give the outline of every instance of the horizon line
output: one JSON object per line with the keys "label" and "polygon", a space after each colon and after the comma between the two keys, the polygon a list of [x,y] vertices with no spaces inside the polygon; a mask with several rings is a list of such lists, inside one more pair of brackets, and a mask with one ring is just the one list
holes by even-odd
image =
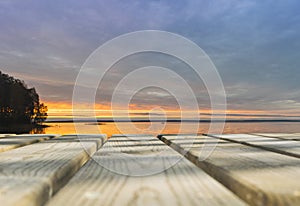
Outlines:
{"label": "horizon line", "polygon": [[139,122],[143,123],[152,122],[162,122],[160,123],[167,122],[184,122],[189,123],[187,122],[194,123],[200,122],[207,123],[215,122],[236,123],[249,123],[254,122],[252,123],[267,122],[300,122],[300,119],[238,119],[240,120],[234,119],[223,119],[225,120],[219,119],[202,119],[204,120],[198,119],[175,119],[177,118],[172,119],[168,119],[164,120],[158,119],[151,120],[147,119],[129,119],[131,120],[124,119],[118,118],[120,119],[114,119],[110,118],[102,119],[97,118],[96,121],[93,119],[76,119],[56,120],[46,120],[45,123],[103,123],[124,122],[134,122],[138,123]]}

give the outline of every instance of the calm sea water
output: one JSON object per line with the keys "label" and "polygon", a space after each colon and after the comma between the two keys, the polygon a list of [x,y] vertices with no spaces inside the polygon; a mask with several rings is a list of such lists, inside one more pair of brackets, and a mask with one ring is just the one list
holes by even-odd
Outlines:
{"label": "calm sea water", "polygon": [[[200,123],[197,128],[197,124],[193,123],[186,123],[184,127],[180,130],[181,123],[165,123],[167,124],[159,123],[124,123],[104,123],[100,125],[89,123],[76,123],[76,128],[74,123],[45,123],[51,127],[48,127],[38,131],[31,131],[31,133],[58,134],[73,134],[77,133],[94,134],[104,133],[110,136],[113,134],[151,134],[155,135],[159,134],[190,133],[196,129],[200,133],[207,133],[211,123]],[[257,132],[264,133],[300,133],[300,122],[291,123],[269,122],[265,122],[263,123],[226,123],[224,128],[223,133],[253,133]],[[220,126],[219,123],[214,123],[214,126]],[[217,131],[211,130],[210,133],[213,133]]]}

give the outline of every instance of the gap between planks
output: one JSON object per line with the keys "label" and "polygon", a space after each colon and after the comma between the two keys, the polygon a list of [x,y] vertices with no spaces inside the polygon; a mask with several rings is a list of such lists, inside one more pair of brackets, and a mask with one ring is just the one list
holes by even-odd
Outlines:
{"label": "gap between planks", "polygon": [[51,139],[56,137],[56,135],[2,135],[0,139],[0,152],[4,152],[10,150],[20,147],[28,145],[35,143],[41,142],[42,141]]}
{"label": "gap between planks", "polygon": [[251,133],[249,134],[256,135],[266,137],[282,139],[283,140],[289,140],[300,141],[300,133]]}
{"label": "gap between planks", "polygon": [[[60,190],[47,204],[47,206],[63,206],[67,203],[72,206],[83,205],[89,206],[104,205],[189,205],[222,205],[226,204],[233,205],[246,205],[238,197],[203,171],[191,163],[171,148],[156,138],[151,136],[113,136],[94,154],[92,159],[78,171],[65,187]],[[179,162],[173,166],[174,160]]]}
{"label": "gap between planks", "polygon": [[290,140],[274,138],[275,137],[267,137],[248,134],[227,134],[219,135],[209,134],[205,134],[208,136],[221,139],[228,141],[246,145],[249,146],[256,147],[273,152],[294,157],[300,158],[300,142]]}
{"label": "gap between planks", "polygon": [[[300,182],[296,180],[299,178],[300,170],[300,160],[297,158],[283,155],[258,148],[205,136],[179,136],[160,136],[159,138],[174,149],[188,158],[188,159],[227,187],[240,197],[251,205],[300,205]],[[201,161],[199,157],[203,151],[211,150],[210,145],[218,144],[209,157]]]}
{"label": "gap between planks", "polygon": [[95,136],[64,136],[11,150],[0,154],[0,199],[1,205],[20,205],[28,206],[43,205],[52,195],[68,182],[68,181],[80,168],[84,164],[90,159],[90,155],[94,154],[100,146],[106,141],[106,135],[97,135]]}

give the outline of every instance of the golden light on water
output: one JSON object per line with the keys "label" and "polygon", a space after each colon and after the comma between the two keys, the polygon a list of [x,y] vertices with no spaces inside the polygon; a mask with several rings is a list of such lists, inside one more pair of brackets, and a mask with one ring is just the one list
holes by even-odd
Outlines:
{"label": "golden light on water", "polygon": [[[97,127],[88,123],[79,123],[76,127],[80,129],[76,131],[74,123],[45,123],[50,126],[44,129],[43,133],[50,134],[72,134],[81,133],[98,134],[100,133],[107,134],[109,137],[114,134],[121,134],[122,132],[120,131],[115,123],[106,123],[102,124]],[[249,133],[249,131],[254,132],[252,133],[259,132],[274,133],[281,132],[286,133],[299,132],[299,123],[248,123],[250,124],[242,123],[225,123],[224,133]],[[144,129],[146,132],[144,133],[156,135],[161,134],[178,134],[179,130],[180,123],[166,123],[166,125],[162,131],[146,131],[148,127],[149,127],[151,123],[134,123],[134,125],[140,129]],[[199,133],[207,133],[209,127],[209,123],[200,123],[199,128]],[[135,131],[130,130],[130,126],[125,134],[131,134]],[[182,133],[189,133],[188,128],[186,131],[182,131]],[[190,123],[190,127],[193,128],[194,127],[193,123]],[[119,123],[125,125],[129,123],[127,123]],[[155,124],[162,124],[160,123],[152,123]]]}
{"label": "golden light on water", "polygon": [[[91,110],[87,110],[84,105],[78,110],[73,112],[71,104],[65,103],[60,103],[50,102],[45,104],[49,107],[48,114],[48,120],[45,124],[49,126],[42,131],[43,133],[54,134],[86,133],[95,134],[103,133],[108,135],[124,133],[118,128],[118,124],[122,124],[122,128],[125,128],[127,134],[136,133],[136,130],[132,129],[132,125],[137,128],[143,133],[157,135],[163,133],[170,133],[174,134],[179,133],[181,122],[133,122],[124,122],[120,123],[108,122],[102,122],[98,124],[90,122],[84,122],[76,123],[76,128],[73,122],[62,122],[65,121],[72,121],[73,118],[86,120],[88,121],[91,117]],[[277,122],[279,123],[255,123],[229,122],[225,124],[224,133],[238,133],[259,132],[299,132],[299,123]],[[294,119],[297,117],[297,113],[287,114],[280,111],[239,110],[226,110],[227,120],[240,120],[271,119],[277,118]],[[161,114],[156,112],[152,112],[150,105],[148,109],[135,108],[131,107],[131,110],[122,109],[118,110],[119,116],[115,119],[126,117],[128,112],[131,119],[146,120],[150,118],[160,118]],[[112,112],[108,106],[102,105],[96,105],[95,110],[96,118],[104,120],[112,120]],[[198,111],[183,111],[189,113],[200,112],[200,120],[206,120],[212,118],[219,119],[225,116],[217,113],[213,118],[209,109],[205,109]],[[164,111],[167,117],[171,119],[180,119],[180,111],[170,109]],[[209,122],[201,122],[198,129],[199,133],[207,133],[210,125]],[[194,127],[196,123],[188,123],[187,129],[180,133],[189,133],[189,127]],[[149,131],[151,124],[155,126]],[[159,128],[156,131],[155,128]],[[73,115],[75,113],[75,117]]]}
{"label": "golden light on water", "polygon": [[[289,111],[285,110],[272,110],[268,111],[264,110],[249,110],[227,109],[225,114],[229,115],[233,114],[235,115],[242,114],[250,116],[261,115],[284,115],[299,116],[300,114],[298,110],[294,111],[293,110]],[[45,103],[48,107],[48,112],[49,116],[69,116],[73,114],[72,104],[68,102],[46,102]],[[117,108],[121,111],[124,111],[124,114],[128,110],[131,115],[135,113],[149,113],[152,109],[156,107],[160,107],[160,105],[151,105],[143,106],[132,104],[129,108],[123,107]],[[97,116],[101,116],[110,117],[112,116],[111,106],[102,104],[95,104],[94,109],[97,115]],[[74,112],[80,114],[80,113],[84,114],[85,112],[90,113],[90,110],[88,110],[89,106],[83,104],[75,107],[80,109]],[[169,108],[163,108],[167,114],[172,115],[180,113],[180,110],[171,107]],[[203,108],[198,111],[202,114],[210,114],[211,110],[208,108]],[[185,111],[188,112],[195,112],[193,111]],[[215,112],[218,113],[218,111]]]}

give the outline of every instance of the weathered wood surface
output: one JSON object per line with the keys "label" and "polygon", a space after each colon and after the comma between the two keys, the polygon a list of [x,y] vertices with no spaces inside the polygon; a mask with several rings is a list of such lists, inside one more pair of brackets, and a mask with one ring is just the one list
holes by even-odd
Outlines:
{"label": "weathered wood surface", "polygon": [[3,152],[20,147],[31,144],[46,140],[56,137],[53,135],[36,135],[32,136],[26,135],[21,135],[7,136],[7,135],[0,138],[0,152]]}
{"label": "weathered wood surface", "polygon": [[243,144],[256,147],[263,148],[263,149],[283,154],[300,158],[300,142],[298,142],[291,140],[287,140],[270,137],[266,137],[254,135],[246,134],[225,134],[221,135],[210,135],[208,136],[215,137],[225,140]]}
{"label": "weathered wood surface", "polygon": [[[97,152],[93,155],[93,159],[83,166],[64,188],[63,188],[48,202],[47,206],[63,206],[67,204],[72,206],[81,205],[93,206],[104,205],[200,205],[244,205],[244,203],[226,188],[180,155],[169,147],[154,137],[144,136],[127,137],[121,136],[114,136]],[[179,162],[172,167],[174,160]],[[130,174],[135,176],[125,176]],[[148,174],[154,174],[149,176]]]}
{"label": "weathered wood surface", "polygon": [[[0,144],[8,146],[14,143],[23,146],[0,153],[0,205],[44,205],[49,199],[48,206],[56,205],[153,205],[238,205],[248,203],[252,205],[300,205],[300,183],[298,179],[300,174],[299,141],[300,134],[271,134],[259,133],[257,134],[224,135],[213,137],[180,135],[182,136],[167,135],[159,137],[162,141],[150,136],[137,135],[128,137],[115,135],[100,149],[107,137],[102,136],[88,135],[66,135],[62,137],[47,139],[50,135],[40,135],[33,138],[29,135],[0,135]],[[213,154],[203,161],[198,158],[203,151],[207,152],[214,148]],[[37,140],[37,141],[25,143],[22,141]],[[175,167],[173,163],[178,161]],[[90,160],[91,154],[94,159]],[[190,163],[188,159],[195,164]],[[21,138],[21,142],[17,142]],[[184,154],[186,158],[182,158]]]}
{"label": "weathered wood surface", "polygon": [[32,206],[37,205],[42,205],[73,176],[84,163],[90,159],[90,155],[97,151],[106,138],[104,135],[92,136],[94,137],[89,136],[86,140],[73,136],[61,137],[22,147],[12,150],[6,152],[0,153],[0,201],[1,205],[28,205]]}
{"label": "weathered wood surface", "polygon": [[253,135],[255,135],[267,137],[279,138],[280,139],[291,140],[300,141],[300,133],[253,133]]}
{"label": "weathered wood surface", "polygon": [[[203,136],[196,137],[182,136],[178,137],[174,136],[160,136],[160,139],[180,153],[184,154],[187,158],[223,184],[248,203],[252,205],[300,205],[300,183],[299,179],[300,171],[300,159],[298,158],[280,154],[254,147],[209,137]],[[202,161],[197,157],[204,151],[213,149],[208,145],[214,145],[218,141],[217,146],[208,158]]]}
{"label": "weathered wood surface", "polygon": [[0,138],[11,136],[14,136],[16,134],[0,134]]}

